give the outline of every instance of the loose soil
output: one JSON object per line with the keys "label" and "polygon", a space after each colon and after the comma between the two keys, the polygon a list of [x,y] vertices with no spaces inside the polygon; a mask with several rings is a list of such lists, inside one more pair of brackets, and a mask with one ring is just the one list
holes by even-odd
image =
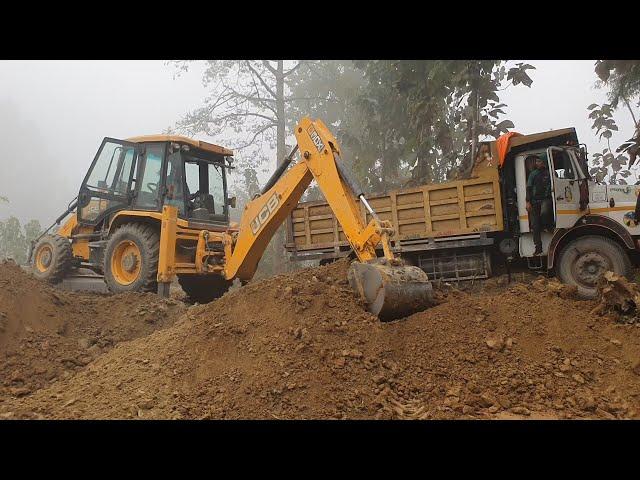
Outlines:
{"label": "loose soil", "polygon": [[120,342],[146,336],[154,331],[171,325],[186,307],[183,303],[172,299],[164,300],[150,293],[140,294],[127,293],[112,296],[96,294],[80,294],[57,290],[33,278],[13,262],[2,262],[0,266],[0,402],[7,396],[22,397],[79,371]]}
{"label": "loose soil", "polygon": [[0,335],[2,353],[0,367],[0,417],[5,418],[131,418],[216,419],[220,418],[305,419],[386,418],[402,419],[513,418],[639,418],[640,412],[640,329],[638,323],[620,322],[615,312],[592,313],[599,302],[575,300],[571,289],[543,278],[508,284],[502,276],[465,292],[445,283],[438,288],[439,305],[399,321],[384,324],[363,309],[346,282],[347,261],[342,261],[326,266],[295,271],[236,288],[210,304],[188,306],[175,299],[167,301],[151,295],[82,295],[58,292],[34,280],[13,264],[0,264],[0,309],[4,330]]}

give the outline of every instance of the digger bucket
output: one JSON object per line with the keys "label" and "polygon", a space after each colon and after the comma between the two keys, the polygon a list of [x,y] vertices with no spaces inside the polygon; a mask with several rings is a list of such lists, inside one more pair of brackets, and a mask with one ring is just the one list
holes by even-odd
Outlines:
{"label": "digger bucket", "polygon": [[367,306],[368,311],[376,315],[383,321],[388,321],[404,317],[423,310],[435,304],[432,286],[425,272],[416,266],[397,266],[386,264],[353,262],[348,273],[348,279],[351,286],[360,296]]}

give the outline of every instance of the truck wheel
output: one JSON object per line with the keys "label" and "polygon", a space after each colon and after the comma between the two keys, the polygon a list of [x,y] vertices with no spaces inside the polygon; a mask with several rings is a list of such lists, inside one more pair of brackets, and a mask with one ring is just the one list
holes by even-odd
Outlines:
{"label": "truck wheel", "polygon": [[52,283],[59,283],[69,271],[72,265],[73,257],[71,244],[68,239],[56,234],[54,235],[46,235],[35,245],[33,253],[32,266],[33,275],[37,278]]}
{"label": "truck wheel", "polygon": [[159,234],[151,225],[130,223],[122,226],[116,230],[109,239],[105,248],[104,263],[104,276],[108,289],[115,293],[131,291],[157,291],[157,277],[159,254]]}
{"label": "truck wheel", "polygon": [[225,279],[218,275],[178,275],[178,282],[191,302],[204,303],[208,303],[222,296],[230,287],[232,282]]}
{"label": "truck wheel", "polygon": [[576,286],[580,297],[587,299],[593,299],[597,297],[597,281],[605,271],[610,271],[628,278],[632,272],[631,262],[625,250],[616,242],[608,238],[600,236],[584,236],[569,242],[561,251],[558,260],[558,276],[562,282]]}

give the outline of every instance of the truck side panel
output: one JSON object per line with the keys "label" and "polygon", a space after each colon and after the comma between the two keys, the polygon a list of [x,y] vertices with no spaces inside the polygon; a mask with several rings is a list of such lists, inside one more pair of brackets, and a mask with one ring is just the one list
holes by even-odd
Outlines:
{"label": "truck side panel", "polygon": [[[382,220],[391,220],[395,229],[395,235],[391,240],[395,242],[503,230],[503,222],[498,175],[497,169],[487,169],[481,177],[442,184],[430,184],[419,187],[392,191],[387,194],[367,197],[368,201]],[[348,246],[345,236],[326,202],[305,202],[298,205],[291,215],[291,230],[289,238],[294,240],[286,245],[290,251],[307,251]],[[370,220],[370,216],[360,204],[361,215],[366,223]]]}

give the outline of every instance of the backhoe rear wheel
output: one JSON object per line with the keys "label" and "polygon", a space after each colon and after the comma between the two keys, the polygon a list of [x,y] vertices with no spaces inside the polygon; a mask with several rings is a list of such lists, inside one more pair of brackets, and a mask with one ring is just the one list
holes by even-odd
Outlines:
{"label": "backhoe rear wheel", "polygon": [[53,235],[46,235],[34,246],[32,261],[32,270],[35,277],[41,280],[56,284],[62,281],[62,280],[72,267],[73,259],[72,247],[68,239],[59,235],[55,234]]}
{"label": "backhoe rear wheel", "polygon": [[221,276],[217,275],[178,275],[178,280],[180,285],[186,294],[190,302],[196,302],[201,304],[210,302],[222,296],[230,287],[232,282],[225,279]]}
{"label": "backhoe rear wheel", "polygon": [[623,248],[616,242],[609,238],[591,235],[577,238],[566,245],[561,251],[558,260],[557,275],[563,283],[577,286],[579,297],[586,299],[593,299],[598,296],[597,285],[598,280],[605,271],[611,271],[629,279],[632,272],[632,267],[629,257]]}
{"label": "backhoe rear wheel", "polygon": [[115,293],[131,291],[157,291],[157,278],[159,254],[159,235],[157,229],[150,225],[139,223],[130,223],[119,227],[108,240],[105,250],[104,261],[104,276],[108,289]]}

